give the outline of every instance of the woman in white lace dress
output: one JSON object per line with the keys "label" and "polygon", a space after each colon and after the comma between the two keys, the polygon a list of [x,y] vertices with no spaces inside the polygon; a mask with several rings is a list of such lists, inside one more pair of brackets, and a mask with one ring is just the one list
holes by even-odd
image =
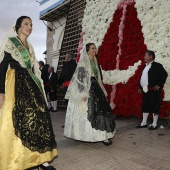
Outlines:
{"label": "woman in white lace dress", "polygon": [[66,115],[64,134],[66,137],[71,138],[77,140],[91,142],[97,142],[102,141],[106,145],[111,145],[112,143],[111,139],[115,134],[115,125],[114,116],[111,109],[106,97],[107,93],[102,83],[98,65],[95,55],[96,56],[97,49],[94,43],[88,43],[81,51],[80,59],[67,91],[65,98],[69,100]]}

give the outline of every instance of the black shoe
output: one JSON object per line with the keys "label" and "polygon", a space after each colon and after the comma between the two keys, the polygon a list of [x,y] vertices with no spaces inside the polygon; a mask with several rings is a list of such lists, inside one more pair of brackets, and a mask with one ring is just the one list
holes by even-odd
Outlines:
{"label": "black shoe", "polygon": [[33,167],[25,170],[32,170],[39,169],[39,166],[35,166],[37,167]]}
{"label": "black shoe", "polygon": [[48,109],[49,111],[53,110],[53,107],[51,107]]}
{"label": "black shoe", "polygon": [[137,128],[147,128],[147,125],[143,125],[141,126],[140,124],[135,127]]}
{"label": "black shoe", "polygon": [[51,112],[57,112],[57,110],[51,110]]}
{"label": "black shoe", "polygon": [[47,166],[42,165],[38,166],[43,170],[57,170],[52,166],[50,165],[46,167]]}
{"label": "black shoe", "polygon": [[103,144],[107,146],[112,145],[112,141],[110,140],[106,141],[103,141]]}
{"label": "black shoe", "polygon": [[149,130],[154,130],[158,129],[158,126],[154,127],[152,124],[148,129]]}

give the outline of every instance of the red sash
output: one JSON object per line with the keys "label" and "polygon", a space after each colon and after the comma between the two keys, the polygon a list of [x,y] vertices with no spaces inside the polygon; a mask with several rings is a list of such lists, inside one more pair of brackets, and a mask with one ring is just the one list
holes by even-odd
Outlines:
{"label": "red sash", "polygon": [[71,81],[66,81],[68,82],[64,82],[63,85],[65,87],[69,86],[70,82]]}
{"label": "red sash", "polygon": [[154,90],[154,87],[150,88],[147,89],[149,90],[147,91]]}
{"label": "red sash", "polygon": [[45,88],[46,87],[51,85],[48,83],[44,83]]}

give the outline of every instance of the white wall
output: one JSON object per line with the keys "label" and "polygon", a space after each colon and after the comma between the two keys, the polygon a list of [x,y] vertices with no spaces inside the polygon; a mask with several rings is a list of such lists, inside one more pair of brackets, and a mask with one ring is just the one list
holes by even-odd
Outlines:
{"label": "white wall", "polygon": [[[54,67],[55,71],[56,71],[58,64],[59,58],[59,54],[61,47],[62,42],[64,34],[66,19],[67,18],[62,17],[57,20],[59,21],[55,21],[53,22],[54,26],[51,25],[53,24],[48,23],[48,25],[50,25],[54,30],[54,31],[50,33],[48,30],[47,39],[47,55],[48,53],[47,58],[48,64],[49,64]],[[61,22],[61,26],[60,24]],[[50,51],[50,55],[49,53]]]}
{"label": "white wall", "polygon": [[62,26],[60,26],[60,24],[56,21],[52,23],[56,26],[54,27],[58,27],[59,28],[55,29],[55,33],[53,37],[54,42],[53,47],[54,52],[55,50],[59,50],[61,47],[61,45],[63,38],[65,27],[66,23],[65,25],[66,21],[66,18],[63,17],[59,19],[59,23],[60,22]]}
{"label": "white wall", "polygon": [[[56,70],[58,65],[59,57],[59,55],[63,38],[64,34],[66,19],[65,17],[58,18],[58,21],[53,21],[53,24],[49,22],[47,22],[47,24],[51,29],[52,27],[53,31],[49,31],[47,28],[47,36],[46,40],[47,52],[46,58],[47,56],[47,63],[54,67],[56,72]],[[64,0],[42,0],[40,4],[40,13],[46,11],[50,8],[55,8],[56,5],[64,2]],[[60,24],[61,22],[61,26]]]}

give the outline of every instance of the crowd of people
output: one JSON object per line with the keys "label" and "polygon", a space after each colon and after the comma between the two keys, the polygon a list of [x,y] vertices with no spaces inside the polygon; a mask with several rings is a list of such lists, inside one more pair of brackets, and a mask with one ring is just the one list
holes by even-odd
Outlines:
{"label": "crowd of people", "polygon": [[[74,58],[74,54],[70,52],[71,53],[67,53],[65,57],[65,62],[63,65],[59,78],[56,72],[54,72],[54,67],[53,67],[48,64],[44,64],[44,62],[43,61],[39,61],[39,68],[41,72],[41,78],[43,81],[44,88],[46,96],[48,101],[48,105],[49,111],[54,112],[58,111],[57,110],[57,89],[63,90],[65,95],[71,79],[76,68],[77,64],[73,58]],[[65,104],[67,105],[68,100],[65,100]]]}
{"label": "crowd of people", "polygon": [[[57,88],[64,89],[67,106],[64,131],[64,135],[69,138],[81,141],[90,142],[103,142],[104,145],[108,146],[112,144],[112,139],[116,133],[114,115],[107,99],[107,93],[103,85],[102,80],[101,68],[98,64],[96,56],[97,50],[94,43],[87,43],[81,51],[80,59],[78,63],[75,62],[73,53],[66,53],[65,61],[59,79],[53,67],[41,61],[37,62],[35,56],[33,46],[26,40],[32,31],[32,21],[30,17],[26,16],[22,16],[17,19],[13,32],[16,32],[16,36],[9,37],[1,44],[0,53],[0,134],[1,138],[0,143],[0,167],[4,170],[21,170],[30,169],[37,166],[45,170],[56,170],[48,162],[53,160],[57,155],[57,145],[50,117],[50,112],[57,112]],[[143,101],[142,105],[143,119],[141,123],[135,128],[147,128],[147,120],[149,113],[153,114],[153,123],[149,126],[148,130],[156,130],[161,98],[161,91],[168,75],[162,65],[154,61],[155,55],[153,51],[147,50],[144,57],[146,64],[141,75],[139,91],[143,93]]]}

